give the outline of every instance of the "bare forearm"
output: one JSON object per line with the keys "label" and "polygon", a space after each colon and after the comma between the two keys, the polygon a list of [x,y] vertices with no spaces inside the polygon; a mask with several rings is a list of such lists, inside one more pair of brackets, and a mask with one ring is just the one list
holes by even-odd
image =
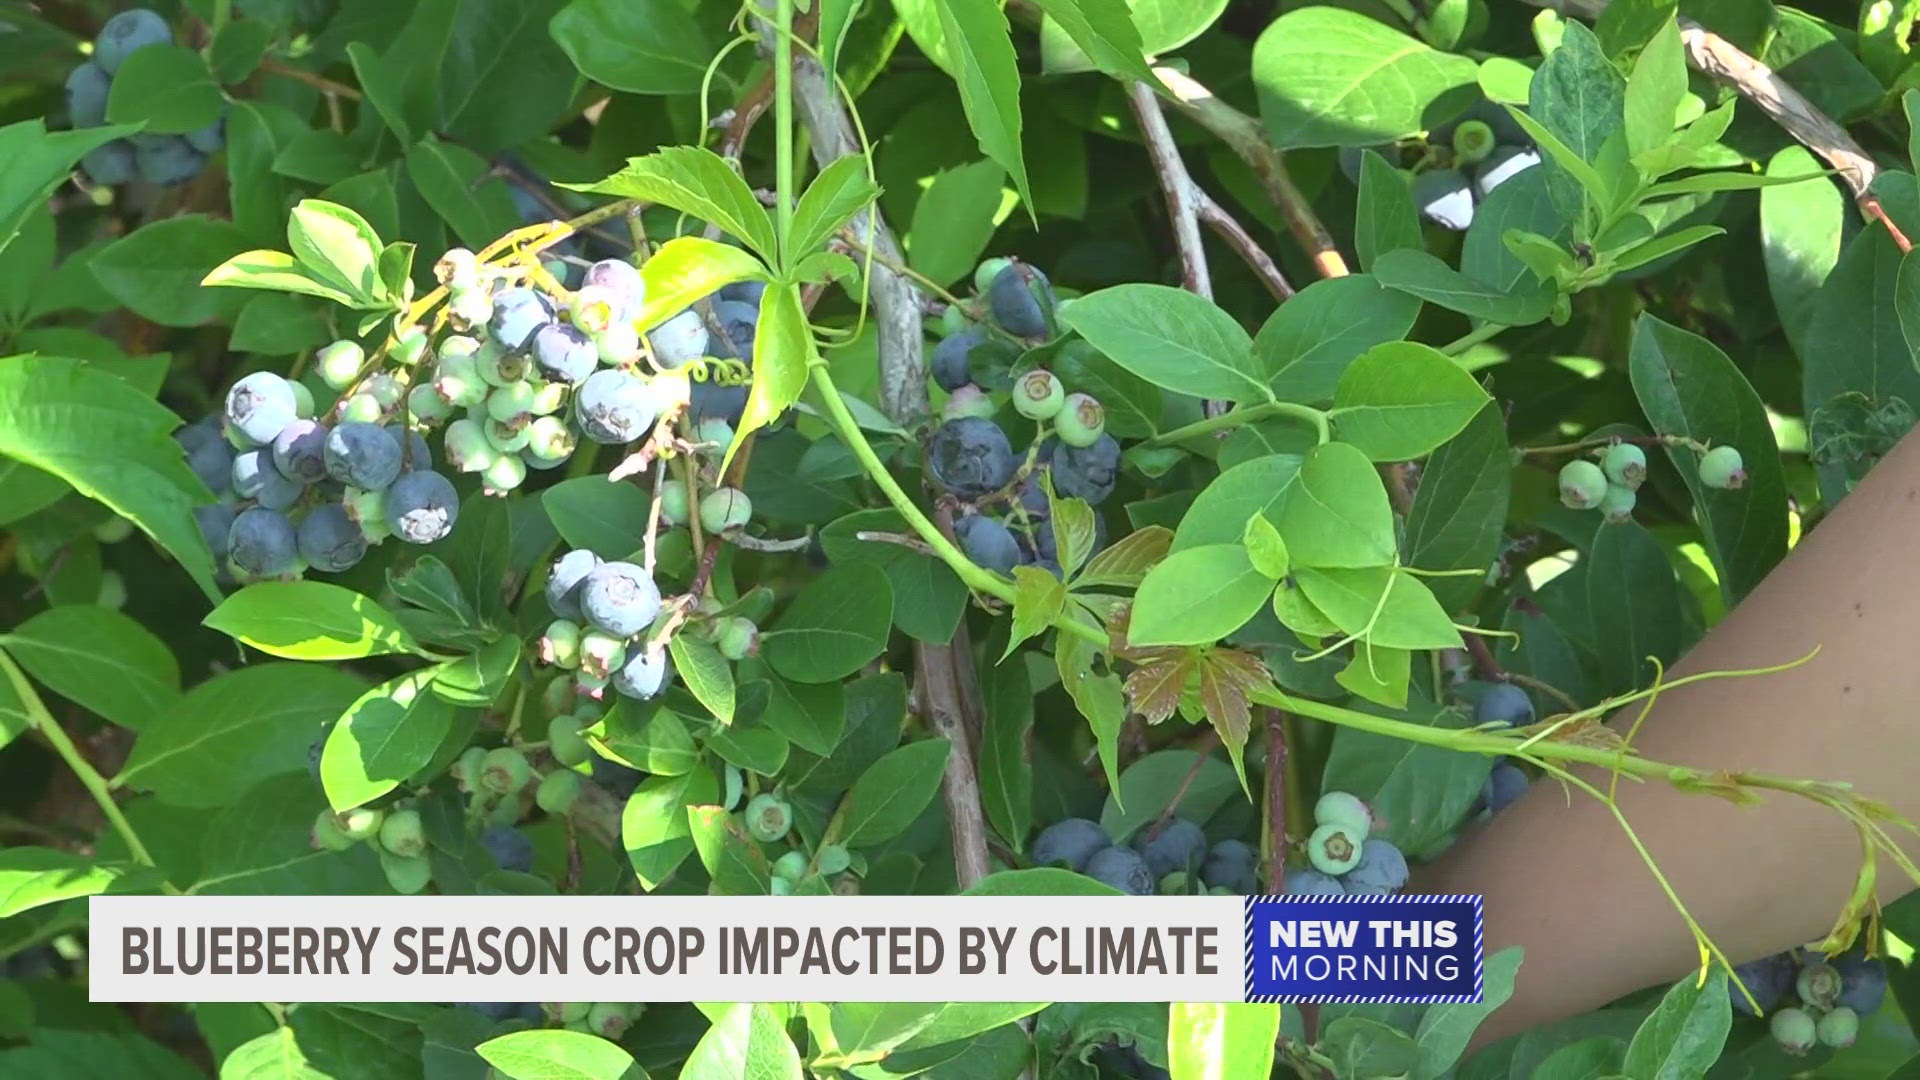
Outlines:
{"label": "bare forearm", "polygon": [[[1913,779],[1920,752],[1920,517],[1920,438],[1909,437],[1676,668],[1674,675],[1779,664],[1820,649],[1813,661],[1779,674],[1702,682],[1663,695],[1636,741],[1647,757],[1679,763],[1851,782],[1860,793],[1886,799],[1904,816],[1920,818],[1920,787]],[[1589,1009],[1636,988],[1677,978],[1698,963],[1689,932],[1605,806],[1585,795],[1543,781],[1482,831],[1459,845],[1414,883],[1420,891],[1485,894],[1488,951],[1519,943],[1527,949],[1514,996],[1482,1029],[1478,1042]],[[1661,784],[1621,782],[1618,803],[1697,920],[1736,963],[1823,936],[1850,892],[1863,853],[1855,831],[1836,814],[1807,800],[1779,794],[1747,808]],[[1879,892],[1885,901],[1913,887],[1897,870],[1883,865]]]}

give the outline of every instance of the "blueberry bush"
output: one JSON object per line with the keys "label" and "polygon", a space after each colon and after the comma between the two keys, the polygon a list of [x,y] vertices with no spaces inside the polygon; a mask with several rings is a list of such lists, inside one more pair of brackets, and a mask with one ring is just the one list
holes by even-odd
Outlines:
{"label": "blueberry bush", "polygon": [[[1873,792],[1644,758],[1633,718],[1684,653],[1914,424],[1917,275],[1903,272],[1920,211],[1908,136],[1920,104],[1913,3],[1746,0],[1228,2],[1224,0],[184,0],[143,10],[64,0],[8,9],[0,143],[0,777],[0,1076],[302,1077],[1389,1077],[1914,1075],[1920,907],[1871,903],[1874,876],[1918,878]],[[1520,950],[1489,956],[1484,1004],[1409,1006],[518,1003],[89,1005],[84,987],[88,895],[1389,894],[1532,785],[1606,802],[1623,777],[1730,799],[1812,799],[1859,829],[1862,884],[1825,939],[1757,960],[1728,956],[1666,889],[1700,947],[1701,975],[1466,1053],[1477,1024],[1512,994]]]}

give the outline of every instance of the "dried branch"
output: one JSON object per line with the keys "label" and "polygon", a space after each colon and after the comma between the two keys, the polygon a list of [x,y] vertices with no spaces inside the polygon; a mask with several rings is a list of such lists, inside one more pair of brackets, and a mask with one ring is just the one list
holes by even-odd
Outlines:
{"label": "dried branch", "polygon": [[1183,286],[1188,291],[1212,299],[1211,280],[1199,226],[1198,200],[1199,190],[1185,166],[1152,90],[1143,83],[1130,80],[1126,86],[1128,100],[1165,198],[1174,239],[1181,265]]}
{"label": "dried branch", "polygon": [[1268,738],[1266,762],[1266,810],[1270,850],[1262,853],[1267,858],[1266,892],[1277,896],[1285,892],[1284,866],[1287,852],[1287,820],[1286,761],[1288,752],[1283,713],[1279,709],[1263,708]]}
{"label": "dried branch", "polygon": [[1242,258],[1277,301],[1283,302],[1293,296],[1295,292],[1272,259],[1244,227],[1207,193],[1199,191],[1197,202],[1200,221],[1208,226]]}

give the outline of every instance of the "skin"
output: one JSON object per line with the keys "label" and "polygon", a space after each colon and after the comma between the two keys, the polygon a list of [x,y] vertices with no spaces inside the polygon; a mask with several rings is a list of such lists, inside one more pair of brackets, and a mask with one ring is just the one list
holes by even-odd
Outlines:
{"label": "skin", "polygon": [[[1920,508],[1920,437],[1909,436],[1672,670],[1674,675],[1781,664],[1821,649],[1811,661],[1783,673],[1706,681],[1663,694],[1637,737],[1637,749],[1654,760],[1846,782],[1911,820],[1920,820],[1920,788],[1911,781],[1920,735],[1910,716],[1920,677],[1908,654],[1920,627],[1920,565],[1911,556],[1911,530]],[[1409,893],[1483,893],[1487,954],[1517,943],[1526,949],[1514,996],[1475,1033],[1475,1046],[1603,1005],[1628,992],[1693,972],[1697,954],[1687,929],[1607,809],[1589,796],[1543,782],[1414,878]],[[1834,813],[1799,797],[1767,792],[1759,805],[1743,807],[1661,784],[1621,782],[1618,804],[1695,918],[1735,964],[1824,937],[1852,888],[1862,855],[1857,835]],[[1882,904],[1915,886],[1883,857],[1875,886]],[[1920,842],[1909,832],[1901,840],[1911,856]],[[1586,774],[1604,790],[1603,773]]]}

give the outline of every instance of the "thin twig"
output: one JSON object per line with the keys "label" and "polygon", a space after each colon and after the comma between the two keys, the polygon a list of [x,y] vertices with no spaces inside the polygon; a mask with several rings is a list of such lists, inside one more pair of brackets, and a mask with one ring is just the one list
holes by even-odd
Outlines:
{"label": "thin twig", "polygon": [[1266,707],[1261,710],[1265,717],[1268,740],[1266,762],[1266,811],[1270,850],[1263,853],[1267,859],[1266,885],[1268,894],[1278,895],[1285,892],[1284,867],[1287,849],[1287,795],[1285,779],[1285,767],[1288,751],[1284,723],[1284,713],[1278,709]]}
{"label": "thin twig", "polygon": [[1293,296],[1295,292],[1272,259],[1244,227],[1214,199],[1201,189],[1197,194],[1197,205],[1200,221],[1208,226],[1231,248],[1238,254],[1277,301],[1283,302]]}
{"label": "thin twig", "polygon": [[1210,727],[1203,732],[1198,744],[1193,748],[1196,754],[1194,762],[1160,814],[1147,830],[1145,836],[1148,842],[1156,839],[1185,797],[1218,741],[1217,731]]}
{"label": "thin twig", "polygon": [[1128,100],[1166,201],[1169,219],[1182,270],[1182,283],[1187,292],[1212,299],[1212,284],[1199,225],[1198,188],[1185,166],[1152,89],[1137,81],[1130,81],[1125,85]]}
{"label": "thin twig", "polygon": [[271,57],[265,57],[259,63],[260,70],[306,84],[330,96],[345,98],[356,102],[363,99],[363,93],[358,89],[295,66],[289,65]]}
{"label": "thin twig", "polygon": [[900,546],[924,555],[933,556],[934,552],[930,545],[916,536],[898,533],[868,530],[856,531],[855,538],[862,541],[887,543]]}

